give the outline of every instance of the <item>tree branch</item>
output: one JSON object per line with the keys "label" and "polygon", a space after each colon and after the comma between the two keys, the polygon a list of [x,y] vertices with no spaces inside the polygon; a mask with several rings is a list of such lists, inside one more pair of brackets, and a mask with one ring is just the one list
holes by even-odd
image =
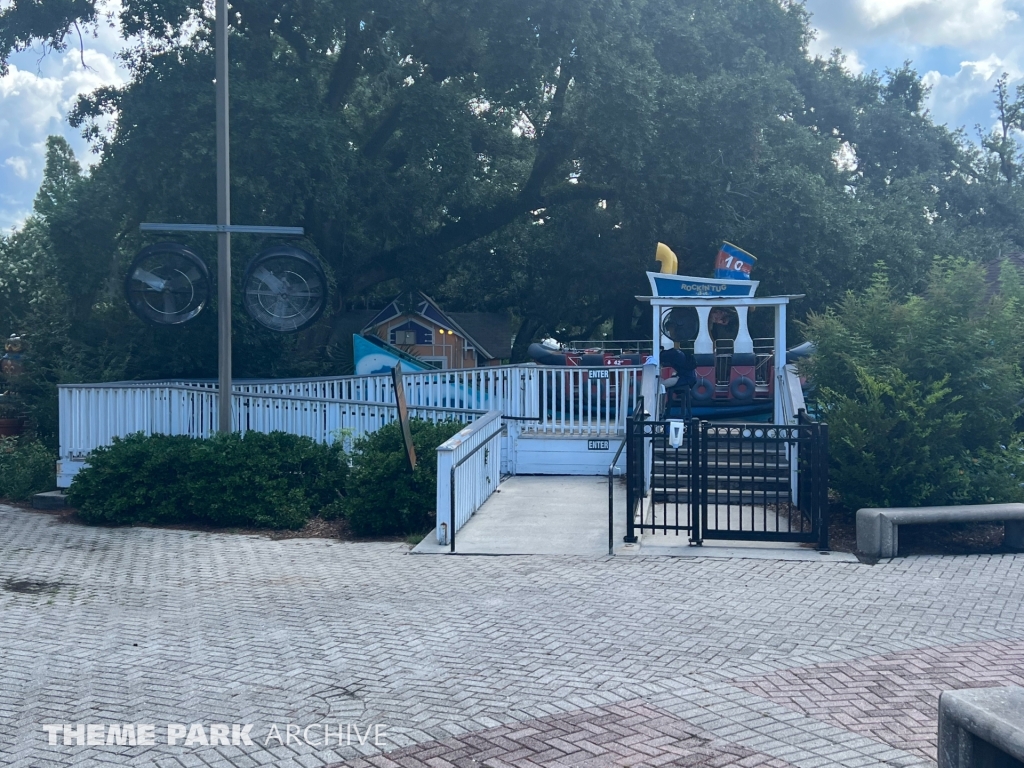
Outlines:
{"label": "tree branch", "polygon": [[582,184],[565,184],[539,197],[540,207],[548,207],[568,202],[588,200],[615,199],[618,195],[617,190],[611,187],[586,185]]}
{"label": "tree branch", "polygon": [[[563,64],[543,133],[538,139],[537,153],[528,178],[518,194],[490,207],[468,210],[452,221],[412,243],[384,250],[375,260],[374,270],[357,278],[360,286],[353,293],[395,276],[395,266],[411,253],[421,258],[444,254],[475,241],[511,223],[520,216],[532,210],[575,201],[609,199],[617,196],[613,188],[566,183],[546,193],[541,190],[558,166],[570,156],[574,145],[574,135],[562,123],[567,92],[572,76],[569,65]],[[397,126],[400,103],[395,104],[368,141],[363,151],[378,151]]]}
{"label": "tree branch", "polygon": [[326,101],[328,108],[337,109],[346,99],[359,73],[359,61],[361,42],[360,18],[356,15],[350,15],[345,24],[345,43],[332,70]]}
{"label": "tree branch", "polygon": [[293,50],[300,61],[305,64],[309,62],[309,46],[306,40],[293,24],[294,17],[290,16],[285,24],[285,19],[282,19],[277,31],[279,35]]}
{"label": "tree branch", "polygon": [[92,69],[86,63],[84,55],[84,40],[78,23],[76,20],[73,24],[79,40],[79,51],[80,59],[83,69],[90,70]]}
{"label": "tree branch", "polygon": [[539,207],[547,207],[576,201],[614,199],[617,195],[616,189],[606,187],[597,187],[578,184],[566,184],[542,196],[527,199],[521,194],[489,208],[468,212],[457,221],[444,225],[433,233],[410,243],[384,251],[374,258],[372,267],[358,270],[347,283],[348,295],[356,295],[365,290],[395,277],[397,267],[404,257],[414,253],[418,259],[447,253],[484,237],[514,221],[518,217]]}
{"label": "tree branch", "polygon": [[371,159],[376,156],[398,128],[403,108],[402,100],[398,100],[384,113],[384,117],[362,147],[363,155]]}
{"label": "tree branch", "polygon": [[605,187],[592,187],[576,184],[567,184],[545,195],[534,196],[518,195],[489,208],[471,212],[448,224],[414,243],[384,252],[381,257],[382,262],[387,263],[396,260],[405,253],[414,252],[420,257],[444,254],[475,241],[511,223],[518,217],[535,209],[574,201],[608,199],[615,197],[615,190]]}
{"label": "tree branch", "polygon": [[522,194],[528,197],[539,195],[542,186],[556,166],[566,158],[571,151],[574,141],[572,133],[562,125],[561,119],[564,112],[565,99],[572,76],[570,65],[562,64],[558,82],[543,132],[538,139],[538,149],[531,172],[523,188]]}
{"label": "tree branch", "polygon": [[309,45],[294,22],[294,14],[287,11],[287,1],[277,2],[271,5],[265,0],[258,0],[254,3],[247,0],[231,0],[231,6],[238,13],[241,27],[257,38],[267,35],[277,35],[291,47],[303,64],[309,61]]}
{"label": "tree branch", "polygon": [[563,63],[560,66],[559,78],[553,98],[552,103],[552,107],[549,113],[547,124],[557,123],[563,115],[566,97],[569,84],[573,77],[571,64]]}

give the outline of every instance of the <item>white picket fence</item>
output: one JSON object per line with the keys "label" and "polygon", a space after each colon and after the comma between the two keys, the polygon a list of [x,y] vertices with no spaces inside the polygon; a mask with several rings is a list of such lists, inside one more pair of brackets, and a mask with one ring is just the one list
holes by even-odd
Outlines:
{"label": "white picket fence", "polygon": [[[556,445],[589,456],[588,438],[612,439],[625,434],[628,417],[642,393],[647,403],[656,401],[657,371],[651,366],[644,378],[640,367],[575,368],[526,365],[403,374],[403,383],[411,416],[433,421],[456,420],[470,425],[438,448],[437,537],[440,544],[448,543],[451,532],[451,469],[455,466],[455,528],[457,532],[498,486],[503,470],[515,472],[517,450],[522,450],[521,438],[535,438],[532,443]],[[218,425],[217,382],[169,380],[63,385],[59,389],[60,433],[59,487],[67,487],[92,450],[135,432],[209,437]],[[235,431],[284,431],[327,443],[354,440],[397,419],[393,381],[386,375],[298,379],[241,380],[233,384],[233,419]],[[790,365],[777,382],[776,405],[781,423],[795,423],[804,398],[795,370]],[[526,471],[553,471],[549,466]]]}
{"label": "white picket fence", "polygon": [[[624,431],[626,415],[635,401],[639,386],[641,367],[635,366],[588,368],[523,365],[407,373],[402,376],[408,405],[479,410],[499,410],[507,418],[521,421],[523,433],[570,435],[618,434]],[[264,379],[235,381],[234,390],[243,393],[394,404],[394,386],[390,375],[374,375],[299,379]],[[142,387],[151,386],[188,385],[216,391],[218,383],[211,381],[119,382],[114,386]]]}
{"label": "white picket fence", "polygon": [[[218,405],[216,389],[202,384],[168,383],[158,385],[131,383],[61,386],[59,393],[60,432],[60,460],[58,464],[58,487],[67,487],[92,450],[112,443],[114,437],[123,437],[134,433],[184,435],[200,438],[210,436],[217,431]],[[318,442],[329,443],[339,440],[350,442],[397,419],[397,406],[393,404],[288,395],[247,393],[237,387],[233,396],[232,416],[235,431],[285,432],[310,437]],[[410,406],[410,416],[433,421],[451,420],[470,422],[484,414],[483,410],[436,407]]]}
{"label": "white picket fence", "polygon": [[[507,469],[513,472],[520,438],[575,438],[585,443],[587,438],[612,439],[625,434],[626,421],[641,391],[642,369],[635,366],[588,368],[523,365],[406,373],[402,379],[412,414],[430,419],[453,418],[466,422],[489,410],[501,411],[507,427],[503,459]],[[217,422],[216,381],[165,380],[66,385],[60,387],[60,455],[70,472],[92,450],[133,432],[211,435]],[[356,438],[396,418],[394,388],[390,375],[235,381],[233,415],[236,429],[283,430],[330,442],[339,429]],[[792,370],[777,382],[777,410],[784,424],[793,422],[803,394]],[[575,444],[557,442],[550,445],[576,450]],[[70,479],[62,472],[61,485]]]}
{"label": "white picket fence", "polygon": [[[448,545],[454,535],[484,503],[497,488],[501,478],[502,452],[502,412],[494,410],[484,414],[437,448],[436,536],[439,544]],[[454,512],[452,516],[454,495]]]}
{"label": "white picket fence", "polygon": [[[403,374],[403,383],[409,408],[456,413],[496,410],[517,423],[520,434],[542,434],[572,436],[614,435],[624,433],[626,419],[639,391],[640,367],[577,368],[526,366],[493,367]],[[211,434],[216,423],[216,381],[163,380],[61,385],[60,390],[61,458],[80,457],[97,447],[109,444],[112,438],[137,431],[204,436]],[[234,417],[237,430],[278,428],[324,440],[335,429],[353,429],[360,435],[372,424],[384,423],[381,409],[360,407],[356,404],[395,405],[394,388],[390,375],[236,381]]]}

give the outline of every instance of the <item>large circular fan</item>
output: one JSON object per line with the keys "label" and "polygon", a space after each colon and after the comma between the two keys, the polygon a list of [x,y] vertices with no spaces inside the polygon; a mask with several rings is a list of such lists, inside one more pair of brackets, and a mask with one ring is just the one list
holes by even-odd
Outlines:
{"label": "large circular fan", "polygon": [[125,291],[130,308],[143,320],[158,325],[178,325],[193,319],[206,307],[210,294],[211,284],[209,272],[204,262],[192,251],[177,243],[161,243],[145,247],[134,259],[125,280]]}
{"label": "large circular fan", "polygon": [[274,246],[263,251],[249,263],[243,281],[243,299],[245,308],[252,318],[265,327],[278,332],[296,332],[313,324],[325,308],[328,293],[327,278],[318,260],[307,252],[292,246]]}

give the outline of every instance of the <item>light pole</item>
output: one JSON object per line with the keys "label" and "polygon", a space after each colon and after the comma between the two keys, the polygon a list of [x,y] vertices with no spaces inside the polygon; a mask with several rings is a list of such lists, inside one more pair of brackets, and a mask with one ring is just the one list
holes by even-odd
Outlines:
{"label": "light pole", "polygon": [[219,416],[218,427],[220,432],[232,432],[232,342],[231,259],[230,206],[230,144],[229,140],[228,23],[227,0],[216,0],[215,33],[216,80],[216,163],[218,243],[218,391]]}
{"label": "light pole", "polygon": [[144,223],[139,226],[142,232],[171,232],[216,233],[218,248],[218,432],[232,432],[232,337],[231,232],[302,237],[304,229],[300,227],[290,227],[231,225],[230,204],[229,84],[228,45],[229,28],[228,0],[216,0],[215,23],[216,121],[216,157],[217,225]]}

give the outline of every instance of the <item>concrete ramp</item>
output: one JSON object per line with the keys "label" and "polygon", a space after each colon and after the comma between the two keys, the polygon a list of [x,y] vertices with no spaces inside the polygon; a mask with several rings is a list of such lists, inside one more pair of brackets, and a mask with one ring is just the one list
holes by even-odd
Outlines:
{"label": "concrete ramp", "polygon": [[[483,554],[608,555],[608,482],[605,476],[516,476],[506,480],[456,535],[456,551],[461,554]],[[622,532],[625,528],[625,483],[617,477],[614,482],[616,547],[621,545]],[[432,532],[412,551],[416,554],[449,552],[449,547],[437,545],[436,533]]]}
{"label": "concrete ramp", "polygon": [[[607,476],[516,476],[506,480],[456,535],[456,553],[464,555],[567,555],[608,556],[608,489]],[[654,556],[836,561],[856,561],[855,556],[845,553],[821,553],[794,543],[707,541],[700,547],[689,546],[686,533],[646,533],[637,544],[627,545],[622,540],[625,529],[625,480],[615,477],[613,545],[615,556]],[[412,550],[412,554],[448,554],[450,547],[438,545],[434,531]]]}

